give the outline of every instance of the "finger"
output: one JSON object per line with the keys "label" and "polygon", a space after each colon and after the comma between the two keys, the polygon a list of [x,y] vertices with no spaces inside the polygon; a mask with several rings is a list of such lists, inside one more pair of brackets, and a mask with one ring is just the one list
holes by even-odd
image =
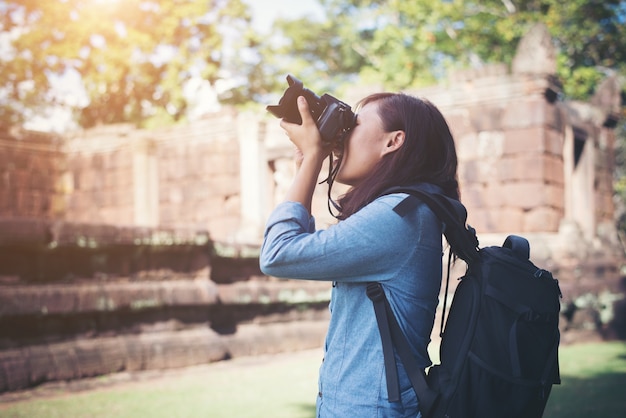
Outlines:
{"label": "finger", "polygon": [[297,104],[300,115],[302,119],[302,124],[309,123],[314,123],[313,119],[311,115],[308,103],[304,96],[299,96],[297,100]]}
{"label": "finger", "polygon": [[285,133],[289,135],[289,132],[295,127],[299,125],[289,122],[288,123],[285,119],[281,119],[279,123],[279,125],[285,132]]}

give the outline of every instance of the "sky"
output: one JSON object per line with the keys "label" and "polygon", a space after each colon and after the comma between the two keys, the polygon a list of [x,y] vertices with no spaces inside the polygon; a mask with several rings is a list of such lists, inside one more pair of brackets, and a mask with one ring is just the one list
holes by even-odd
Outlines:
{"label": "sky", "polygon": [[265,32],[270,28],[273,21],[279,17],[293,18],[306,16],[323,18],[323,10],[319,4],[318,0],[244,0],[247,4],[251,6],[253,19],[253,24],[262,31]]}

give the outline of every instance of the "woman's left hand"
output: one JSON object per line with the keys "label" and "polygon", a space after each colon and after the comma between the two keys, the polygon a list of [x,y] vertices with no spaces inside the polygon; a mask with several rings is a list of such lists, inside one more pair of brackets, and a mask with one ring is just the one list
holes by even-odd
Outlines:
{"label": "woman's left hand", "polygon": [[302,125],[287,122],[281,119],[280,125],[286,132],[290,139],[297,147],[295,157],[297,170],[292,184],[285,196],[285,200],[300,203],[311,213],[311,206],[313,194],[317,184],[320,171],[324,160],[330,151],[330,147],[325,148],[322,144],[322,139],[319,131],[310,113],[308,104],[305,98],[300,96],[297,101],[298,108],[302,119]]}
{"label": "woman's left hand", "polygon": [[[329,154],[330,150],[324,148],[319,130],[316,125],[311,115],[307,101],[303,96],[299,96],[297,100],[298,107],[302,120],[302,124],[291,123],[281,120],[280,125],[285,131],[290,139],[295,145],[302,155],[300,157],[296,151],[296,162],[299,166],[303,159],[309,158],[320,159],[322,160]],[[297,160],[299,156],[301,161]]]}

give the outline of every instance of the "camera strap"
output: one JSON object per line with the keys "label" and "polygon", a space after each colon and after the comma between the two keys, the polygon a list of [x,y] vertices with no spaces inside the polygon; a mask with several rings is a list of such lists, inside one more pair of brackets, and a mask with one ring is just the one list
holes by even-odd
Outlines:
{"label": "camera strap", "polygon": [[333,207],[337,212],[341,212],[341,207],[336,203],[332,197],[332,185],[333,185],[341,163],[341,158],[337,158],[337,163],[334,167],[334,159],[332,151],[328,156],[329,161],[328,165],[329,169],[327,178],[318,183],[319,184],[328,183],[328,196],[327,203],[329,212],[334,218],[339,219],[338,215],[333,212]]}

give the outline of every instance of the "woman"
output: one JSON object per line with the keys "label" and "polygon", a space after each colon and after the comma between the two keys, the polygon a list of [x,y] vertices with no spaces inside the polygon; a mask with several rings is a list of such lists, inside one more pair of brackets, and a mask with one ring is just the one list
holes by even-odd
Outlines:
{"label": "woman", "polygon": [[412,213],[400,216],[392,209],[406,198],[406,193],[381,195],[388,187],[420,183],[427,191],[438,191],[458,199],[457,162],[453,139],[441,113],[430,103],[405,94],[382,93],[369,96],[361,101],[355,126],[339,152],[339,166],[335,180],[351,187],[339,201],[339,222],[325,230],[316,231],[311,213],[311,201],[323,161],[331,151],[323,147],[319,133],[303,97],[298,98],[298,108],[303,120],[301,126],[281,120],[281,126],[297,148],[296,156],[297,172],[284,202],[277,206],[268,219],[260,260],[262,271],[268,275],[286,278],[331,281],[333,285],[330,305],[331,317],[325,344],[324,360],[320,369],[317,417],[418,417],[418,401],[402,366],[398,360],[401,397],[400,402],[389,402],[384,367],[381,341],[372,304],[366,294],[367,282],[380,282],[421,367],[427,368],[431,363],[427,351],[440,289],[442,262],[442,224],[425,204],[419,204]]}

